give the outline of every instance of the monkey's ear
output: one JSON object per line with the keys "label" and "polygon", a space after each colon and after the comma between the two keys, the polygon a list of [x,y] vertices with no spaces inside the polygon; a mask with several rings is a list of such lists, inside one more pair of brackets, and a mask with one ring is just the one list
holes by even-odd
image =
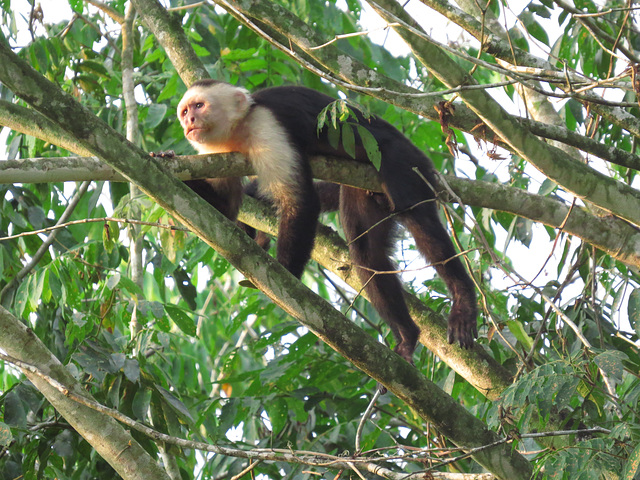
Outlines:
{"label": "monkey's ear", "polygon": [[244,112],[248,109],[252,102],[250,95],[247,91],[241,90],[236,90],[234,93],[233,98],[237,111]]}

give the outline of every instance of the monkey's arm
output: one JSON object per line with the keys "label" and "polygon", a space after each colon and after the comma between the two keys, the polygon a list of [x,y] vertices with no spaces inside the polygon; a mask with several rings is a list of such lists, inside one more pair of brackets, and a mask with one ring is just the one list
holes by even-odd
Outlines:
{"label": "monkey's arm", "polygon": [[[321,212],[333,212],[339,210],[340,189],[342,185],[323,181],[314,182],[314,187],[320,201]],[[241,222],[238,222],[239,226],[265,250],[269,249],[271,238],[267,233],[263,232]],[[274,207],[273,203],[267,198],[259,196],[257,192],[257,182],[254,180],[244,187],[244,193],[254,198],[257,198],[265,202]]]}

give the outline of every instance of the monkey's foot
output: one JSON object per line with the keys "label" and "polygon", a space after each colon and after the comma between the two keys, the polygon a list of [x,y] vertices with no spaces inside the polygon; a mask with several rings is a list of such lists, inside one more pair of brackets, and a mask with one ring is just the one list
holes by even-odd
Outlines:
{"label": "monkey's foot", "polygon": [[474,341],[478,336],[477,327],[477,310],[475,304],[468,302],[460,301],[456,301],[451,310],[448,322],[448,342],[451,344],[457,341],[462,348],[469,349],[473,347]]}
{"label": "monkey's foot", "polygon": [[417,343],[419,333],[419,329],[414,337],[413,334],[411,339],[405,339],[400,341],[393,350],[399,355],[406,360],[409,364],[414,365],[413,356]]}

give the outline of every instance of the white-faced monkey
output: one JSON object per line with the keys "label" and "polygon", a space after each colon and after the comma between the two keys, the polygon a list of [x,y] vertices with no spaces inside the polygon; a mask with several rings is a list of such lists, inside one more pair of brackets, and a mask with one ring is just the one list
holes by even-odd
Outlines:
{"label": "white-faced monkey", "polygon": [[[293,86],[269,88],[250,95],[245,89],[212,80],[193,83],[179,103],[178,115],[186,137],[199,153],[242,152],[252,164],[258,179],[258,194],[267,198],[277,206],[280,216],[276,258],[295,276],[300,277],[311,253],[321,206],[312,178],[308,156],[319,154],[350,158],[342,148],[335,149],[329,143],[326,130],[317,132],[317,117],[334,99],[311,89]],[[426,182],[435,186],[434,166],[431,161],[401,133],[387,122],[377,117],[365,118],[357,111],[357,120],[377,141],[381,156],[379,175],[384,193],[374,193],[348,186],[341,186],[339,203],[340,217],[354,263],[372,304],[391,328],[398,343],[394,350],[411,363],[420,331],[410,317],[399,278],[389,272],[396,269],[389,257],[393,244],[394,220],[385,220],[392,212],[412,233],[419,251],[433,264],[447,286],[453,301],[448,323],[448,339],[450,343],[458,341],[462,347],[470,348],[477,336],[477,310],[474,284],[456,253],[453,244],[439,218],[434,193]],[[190,187],[230,219],[235,221],[241,201],[242,189],[239,178],[188,181]],[[356,146],[356,160],[369,162],[362,144]],[[417,169],[424,178],[412,170]]]}

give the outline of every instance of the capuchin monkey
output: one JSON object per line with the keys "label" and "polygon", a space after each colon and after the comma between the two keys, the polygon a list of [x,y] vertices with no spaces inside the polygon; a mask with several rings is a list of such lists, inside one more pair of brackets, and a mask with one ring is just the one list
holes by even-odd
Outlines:
{"label": "capuchin monkey", "polygon": [[[351,257],[372,304],[391,328],[397,342],[395,351],[411,363],[420,331],[412,319],[403,297],[403,288],[398,276],[391,273],[395,267],[389,256],[393,248],[395,220],[399,220],[412,234],[419,250],[433,265],[446,284],[453,301],[448,322],[448,342],[458,342],[463,348],[471,348],[477,335],[477,312],[475,288],[439,218],[434,193],[430,187],[436,180],[433,163],[400,132],[387,122],[377,117],[365,118],[356,110],[357,122],[369,131],[377,141],[381,156],[379,175],[384,193],[376,193],[348,186],[331,187],[314,184],[308,158],[313,155],[329,155],[351,159],[342,147],[334,148],[329,143],[326,127],[317,133],[318,114],[335,99],[311,89],[294,86],[269,88],[250,94],[244,89],[214,80],[204,80],[193,83],[180,102],[177,112],[186,137],[200,154],[241,152],[250,160],[257,176],[257,196],[266,198],[277,207],[280,219],[277,243],[277,260],[299,279],[311,254],[321,205],[318,193],[324,187],[329,195],[339,193],[340,219],[348,241]],[[242,197],[242,186],[239,177],[188,181],[192,189],[230,219],[236,220]],[[369,163],[369,159],[356,133],[356,160]]]}

